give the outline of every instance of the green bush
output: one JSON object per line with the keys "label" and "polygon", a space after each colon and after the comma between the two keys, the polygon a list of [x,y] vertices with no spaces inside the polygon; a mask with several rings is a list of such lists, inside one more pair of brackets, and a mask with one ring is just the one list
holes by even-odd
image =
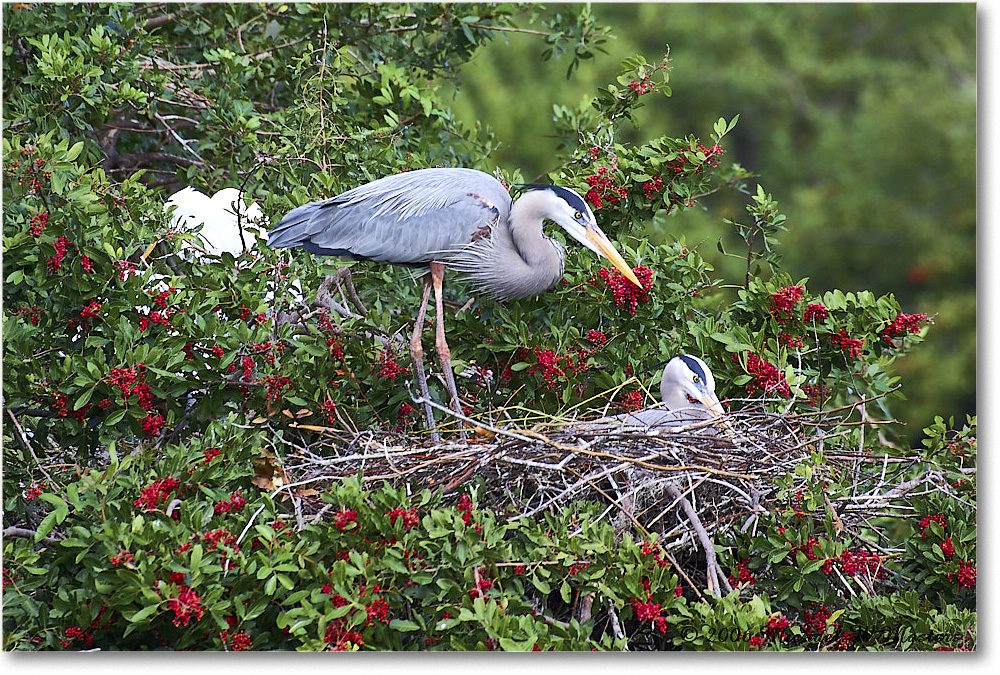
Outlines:
{"label": "green bush", "polygon": [[[797,416],[808,439],[836,412],[842,428],[782,479],[780,497],[748,531],[727,529],[715,545],[737,589],[720,599],[706,592],[696,556],[676,560],[655,533],[614,529],[602,515],[606,506],[580,502],[531,518],[479,505],[492,486],[475,481],[461,494],[296,474],[294,457],[330,429],[419,437],[425,431],[413,408],[405,338],[421,286],[412,271],[361,263],[349,265],[364,313],[295,305],[292,284],[300,282],[312,304],[333,262],[257,246],[241,255],[197,256],[184,251],[195,235],[171,230],[162,203],[181,186],[242,188],[273,221],[294,206],[400,170],[442,165],[489,167],[490,135],[455,122],[440,91],[482,43],[534,16],[530,8],[515,6],[180,5],[168,15],[157,5],[46,5],[5,11],[4,255],[4,648],[9,649],[857,649],[975,648],[975,419],[958,431],[940,420],[927,430],[926,448],[911,448],[890,423],[901,399],[894,362],[923,341],[930,322],[921,314],[903,314],[894,297],[863,292],[814,294],[782,272],[774,243],[788,224],[774,199],[741,166],[722,166],[726,137],[738,120],[719,119],[709,131],[630,146],[614,138],[648,97],[670,93],[667,62],[627,59],[617,80],[597,93],[592,111],[561,111],[556,123],[566,149],[550,179],[584,193],[646,287],[637,289],[572,245],[561,285],[534,300],[480,303],[460,280],[448,277],[448,303],[463,309],[448,321],[454,364],[467,414],[493,425],[521,424],[603,408],[632,409],[650,401],[657,384],[642,369],[683,350],[707,359],[731,408],[746,400]],[[747,195],[746,216],[720,221],[746,248],[726,251],[746,266],[745,283],[728,289],[694,246],[680,236],[656,247],[639,236],[641,222],[695,208],[705,195],[724,190]],[[586,11],[542,24],[550,55],[583,61],[610,35]],[[879,518],[844,531],[827,500],[933,477],[941,490],[891,493]],[[432,377],[432,398],[444,400],[444,391]],[[885,471],[862,472],[885,457]]]}

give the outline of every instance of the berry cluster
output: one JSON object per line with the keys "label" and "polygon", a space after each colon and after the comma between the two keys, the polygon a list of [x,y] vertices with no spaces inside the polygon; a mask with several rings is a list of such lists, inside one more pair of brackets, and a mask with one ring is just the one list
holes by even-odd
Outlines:
{"label": "berry cluster", "polygon": [[467,526],[471,525],[473,521],[472,512],[473,507],[471,501],[471,500],[467,494],[462,494],[456,506],[456,510],[460,512],[464,523]]}
{"label": "berry cluster", "polygon": [[[813,612],[807,611],[804,614],[803,627],[806,635],[822,635],[827,629],[827,621],[832,615],[829,607],[823,603],[813,603]],[[832,627],[836,628],[837,624],[835,622]]]}
{"label": "berry cluster", "polygon": [[408,369],[401,365],[396,360],[396,352],[393,347],[388,346],[378,355],[378,373],[382,378],[394,380],[409,373]]}
{"label": "berry cluster", "polygon": [[662,178],[658,177],[653,177],[651,180],[647,181],[642,184],[644,196],[647,201],[651,201],[662,193],[664,184]]}
{"label": "berry cluster", "polygon": [[[791,390],[783,374],[779,372],[776,366],[751,353],[747,357],[747,372],[754,377],[746,385],[747,392],[750,397],[755,397],[762,393],[776,393],[787,397],[791,395]],[[731,359],[735,364],[740,362],[739,354],[732,354]]]}
{"label": "berry cluster", "polygon": [[976,567],[968,561],[958,560],[958,571],[947,575],[948,579],[954,582],[959,586],[973,589],[976,585]]}
{"label": "berry cluster", "polygon": [[850,337],[845,330],[841,329],[837,334],[830,334],[830,340],[832,345],[841,349],[845,355],[851,358],[858,357],[865,342],[864,340],[855,339]]}
{"label": "berry cluster", "polygon": [[17,316],[19,315],[26,316],[28,321],[30,321],[34,326],[38,324],[40,320],[41,308],[37,306],[32,306],[30,307],[24,306],[17,309],[9,310],[13,316]]}
{"label": "berry cluster", "polygon": [[133,559],[131,553],[127,551],[123,551],[116,555],[111,557],[110,561],[113,566],[124,566],[132,563]]}
{"label": "berry cluster", "polygon": [[179,489],[180,485],[179,481],[171,476],[166,478],[157,480],[142,490],[139,497],[133,502],[133,506],[147,512],[151,512],[155,510],[157,506],[168,501],[171,493]]}
{"label": "berry cluster", "polygon": [[736,586],[738,583],[751,585],[755,583],[756,579],[750,572],[747,559],[744,559],[738,562],[736,575],[729,575],[728,579],[732,586]]}
{"label": "berry cluster", "polygon": [[651,79],[648,75],[638,80],[630,80],[628,84],[629,89],[638,96],[643,95],[656,88],[656,84]]}
{"label": "berry cluster", "polygon": [[115,266],[119,269],[118,274],[120,281],[124,282],[131,275],[136,273],[135,263],[125,260],[116,261]]}
{"label": "berry cluster", "polygon": [[146,373],[145,365],[141,363],[133,367],[119,368],[112,368],[108,376],[110,384],[119,388],[123,401],[127,405],[129,396],[137,395],[139,407],[150,412],[154,407],[153,397],[149,385],[143,381]]}
{"label": "berry cluster", "polygon": [[236,491],[231,494],[230,499],[215,504],[214,509],[214,514],[221,514],[234,513],[244,508],[247,503],[246,499],[243,497],[240,491]]}
{"label": "berry cluster", "polygon": [[46,260],[47,269],[47,273],[50,274],[59,270],[62,268],[62,262],[68,249],[75,248],[75,244],[67,239],[63,236],[59,236],[52,244],[55,250],[55,255]]}
{"label": "berry cluster", "polygon": [[349,529],[356,521],[358,514],[356,510],[345,509],[340,510],[334,517],[332,522],[334,526],[343,531]]}
{"label": "berry cluster", "polygon": [[771,295],[770,304],[770,312],[780,325],[793,321],[795,318],[797,306],[802,297],[804,286],[789,286],[783,288]]}
{"label": "berry cluster", "polygon": [[43,212],[33,216],[30,222],[30,227],[29,231],[31,235],[36,236],[41,234],[47,224],[48,218],[48,214]]}
{"label": "berry cluster", "polygon": [[391,524],[395,525],[397,518],[401,518],[402,525],[404,530],[408,530],[419,524],[419,517],[415,508],[407,510],[398,507],[386,512],[389,515]]}
{"label": "berry cluster", "polygon": [[763,630],[764,636],[768,639],[777,638],[780,639],[786,639],[786,629],[791,627],[790,621],[784,616],[779,614],[769,616],[768,621]]}
{"label": "berry cluster", "polygon": [[397,431],[411,427],[414,422],[413,414],[415,413],[415,409],[407,403],[403,401],[400,405],[397,412],[397,423],[398,421]]}
{"label": "berry cluster", "polygon": [[336,424],[338,420],[336,415],[337,405],[328,399],[321,404],[320,409],[325,418],[328,425],[332,425]]}
{"label": "berry cluster", "polygon": [[197,541],[201,538],[204,542],[204,549],[205,553],[220,549],[220,561],[224,562],[227,558],[227,549],[231,550],[234,554],[239,554],[239,547],[236,536],[232,534],[228,528],[219,528],[219,529],[208,532],[202,537],[196,535],[192,538]]}
{"label": "berry cluster", "polygon": [[146,417],[140,421],[143,433],[150,437],[156,437],[160,432],[166,421],[162,415],[153,412],[149,412]]}
{"label": "berry cluster", "polygon": [[47,483],[43,482],[44,483],[27,488],[25,492],[25,499],[28,501],[33,501],[36,497],[40,496],[45,488],[47,488]]}
{"label": "berry cluster", "polygon": [[[713,168],[718,166],[720,162],[720,158],[725,152],[720,145],[716,144],[709,148],[697,141],[696,148],[705,158],[700,166],[695,167],[691,173],[697,174],[701,172],[702,165],[708,166]],[[686,155],[678,153],[676,157],[665,165],[676,175],[687,172],[692,164]],[[690,201],[689,206],[694,204]]]}
{"label": "berry cluster", "polygon": [[804,544],[793,545],[785,559],[786,563],[794,563],[796,552],[802,552],[809,561],[817,559],[817,554],[813,549],[820,546],[818,540],[810,536]]}
{"label": "berry cluster", "polygon": [[[526,370],[527,374],[540,374],[548,390],[553,391],[561,389],[569,380],[569,374],[580,374],[589,370],[588,358],[602,349],[607,343],[607,338],[604,333],[595,329],[590,329],[585,336],[586,341],[592,342],[594,346],[580,346],[577,350],[560,354],[552,350],[536,347],[532,349],[520,348],[514,355],[513,362],[525,362],[529,364]],[[501,370],[500,378],[509,383],[513,375],[511,369],[508,365]]]}
{"label": "berry cluster", "polygon": [[36,151],[36,146],[28,145],[21,149],[20,153],[24,160],[14,160],[4,171],[5,176],[9,178],[17,178],[18,185],[27,185],[28,194],[39,194],[43,186],[43,181],[47,183],[51,180],[51,172],[46,170],[46,161],[41,158],[30,158]]}
{"label": "berry cluster", "polygon": [[880,579],[885,577],[885,572],[882,559],[878,554],[874,554],[863,550],[853,552],[846,550],[840,556],[838,562],[841,569],[845,574],[852,576],[862,574],[873,578]]}
{"label": "berry cluster", "polygon": [[[631,316],[635,316],[638,304],[647,302],[649,298],[649,293],[653,285],[653,273],[651,269],[643,265],[632,269],[636,277],[641,282],[641,287],[636,286],[616,269],[603,267],[598,271],[598,276],[613,293],[614,303],[620,308],[627,308]],[[597,287],[597,278],[592,278],[587,282]]]}
{"label": "berry cluster", "polygon": [[662,615],[663,607],[649,599],[643,601],[635,598],[631,598],[630,603],[637,619],[641,621],[651,620],[653,628],[657,630],[662,634],[666,634],[668,626],[666,619]]}
{"label": "berry cluster", "polygon": [[611,167],[603,166],[599,167],[597,173],[587,177],[586,182],[592,188],[586,193],[585,197],[595,209],[601,209],[605,200],[611,204],[626,200],[628,196],[628,191],[625,187],[616,184],[618,174],[617,165],[617,158],[612,156]]}
{"label": "berry cluster", "polygon": [[[229,649],[232,651],[247,651],[251,649],[253,645],[251,637],[245,632],[238,632],[228,637],[229,643]],[[223,643],[227,641],[227,637],[228,631],[223,631],[222,636]]]}
{"label": "berry cluster", "polygon": [[328,627],[323,641],[331,644],[333,651],[351,651],[354,646],[358,647],[363,646],[364,642],[360,633],[356,631],[346,628],[345,624],[344,617],[337,617]]}
{"label": "berry cluster", "polygon": [[390,619],[389,605],[383,598],[376,598],[366,606],[367,618],[367,625],[371,625],[376,621],[383,623],[389,623]]}
{"label": "berry cluster", "polygon": [[779,332],[777,336],[777,341],[779,345],[783,345],[792,348],[803,348],[804,345],[802,336],[794,336],[788,333],[783,332]]}
{"label": "berry cluster", "polygon": [[595,345],[595,351],[604,347],[607,343],[607,337],[603,332],[595,329],[589,329],[584,337]]}
{"label": "berry cluster", "polygon": [[193,617],[197,623],[201,618],[205,610],[200,607],[200,598],[194,590],[184,585],[179,591],[178,596],[171,596],[167,602],[167,609],[171,610],[175,613],[175,617],[171,622],[176,626],[187,626]]}
{"label": "berry cluster", "polygon": [[912,314],[905,314],[901,313],[894,318],[890,323],[881,330],[882,339],[888,342],[892,342],[894,338],[904,337],[909,333],[915,334],[919,333],[923,325],[930,323],[924,313]]}
{"label": "berry cluster", "polygon": [[813,407],[819,408],[823,400],[829,392],[829,389],[821,384],[812,384],[808,385],[803,385],[802,390],[807,396],[806,403]]}
{"label": "berry cluster", "polygon": [[264,378],[267,386],[267,392],[266,401],[276,401],[284,395],[286,387],[290,391],[292,388],[293,384],[290,378],[283,376],[268,376]]}
{"label": "berry cluster", "polygon": [[656,542],[648,541],[642,543],[641,550],[643,557],[652,557],[653,561],[654,567],[668,567],[670,564],[664,553],[662,547]]}
{"label": "berry cluster", "polygon": [[140,332],[144,332],[150,323],[161,324],[159,325],[170,326],[169,318],[174,312],[174,310],[166,310],[163,312],[157,310],[150,312],[148,317],[144,316],[140,316],[138,320]]}
{"label": "berry cluster", "polygon": [[469,591],[470,598],[485,597],[485,592],[493,587],[493,580],[482,574],[475,583],[473,587]]}
{"label": "berry cluster", "polygon": [[803,321],[807,323],[812,323],[815,321],[819,321],[827,318],[828,314],[827,309],[822,304],[816,303],[809,303],[806,308],[803,317]]}
{"label": "berry cluster", "polygon": [[108,628],[114,620],[114,614],[110,614],[102,627],[98,625],[109,608],[102,604],[96,617],[90,624],[87,629],[82,629],[78,626],[72,626],[67,628],[64,633],[64,637],[60,641],[63,648],[69,648],[74,640],[80,639],[86,647],[91,647],[94,641],[93,632],[99,629],[104,630]]}
{"label": "berry cluster", "polygon": [[921,537],[926,537],[926,528],[933,522],[937,523],[941,528],[946,529],[947,527],[947,519],[945,515],[941,514],[936,514],[922,518],[918,523]]}
{"label": "berry cluster", "polygon": [[637,389],[625,393],[619,403],[619,407],[626,412],[631,412],[639,409],[643,407],[644,399],[643,392]]}

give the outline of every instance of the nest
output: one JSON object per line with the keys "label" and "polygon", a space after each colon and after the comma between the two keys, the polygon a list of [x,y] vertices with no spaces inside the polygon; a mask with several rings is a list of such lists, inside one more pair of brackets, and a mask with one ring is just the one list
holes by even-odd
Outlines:
{"label": "nest", "polygon": [[[478,491],[478,506],[495,509],[513,519],[529,518],[582,499],[605,504],[602,514],[620,531],[635,527],[645,534],[659,532],[659,541],[673,561],[704,560],[691,575],[701,577],[698,586],[681,570],[693,587],[718,592],[732,589],[717,561],[713,544],[719,533],[734,528],[744,531],[755,528],[761,516],[780,506],[776,478],[785,476],[830,438],[850,433],[860,422],[849,422],[843,414],[792,415],[768,412],[757,402],[742,410],[716,419],[666,425],[637,424],[633,417],[603,418],[593,421],[544,419],[532,425],[489,426],[438,407],[467,424],[466,437],[437,443],[396,433],[370,431],[346,432],[328,428],[300,425],[314,439],[286,459],[289,487],[360,475],[364,483],[377,486],[385,482],[397,487],[441,489],[447,495],[479,480],[485,488]],[[933,476],[923,475],[901,486],[877,483],[845,504],[826,503],[838,529],[858,530],[892,500],[925,483],[936,482]],[[874,465],[874,477],[890,458],[848,454],[835,457],[856,472],[861,464]]]}

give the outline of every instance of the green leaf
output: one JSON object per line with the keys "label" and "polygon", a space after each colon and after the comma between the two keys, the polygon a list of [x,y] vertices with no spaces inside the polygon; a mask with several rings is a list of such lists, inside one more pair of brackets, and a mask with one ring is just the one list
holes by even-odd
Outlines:
{"label": "green leaf", "polygon": [[79,141],[71,147],[67,153],[66,158],[67,161],[71,162],[77,159],[83,150],[84,148],[84,141]]}
{"label": "green leaf", "polygon": [[105,426],[112,426],[120,422],[124,418],[127,413],[126,409],[122,408],[112,413],[105,418],[104,423]]}
{"label": "green leaf", "polygon": [[192,572],[196,570],[200,567],[203,557],[204,551],[203,546],[199,543],[192,546],[190,561],[190,568]]}
{"label": "green leaf", "polygon": [[157,605],[149,605],[130,615],[126,612],[125,614],[126,620],[132,623],[137,623],[145,620],[157,612],[159,608]]}
{"label": "green leaf", "polygon": [[78,398],[74,404],[74,410],[79,410],[89,402],[93,394],[97,387],[97,384],[96,384],[86,391]]}
{"label": "green leaf", "polygon": [[44,492],[39,495],[39,500],[44,501],[52,505],[58,509],[63,509],[67,508],[66,502],[58,495],[48,492]]}
{"label": "green leaf", "polygon": [[49,534],[56,525],[56,512],[53,512],[46,515],[36,530],[34,538],[35,543],[39,542]]}
{"label": "green leaf", "polygon": [[392,619],[389,624],[389,628],[403,632],[412,632],[420,629],[420,625],[413,621],[398,619]]}

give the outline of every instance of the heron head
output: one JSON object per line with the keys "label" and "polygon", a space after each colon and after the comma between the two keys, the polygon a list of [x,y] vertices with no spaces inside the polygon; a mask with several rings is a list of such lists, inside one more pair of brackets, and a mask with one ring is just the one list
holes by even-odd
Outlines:
{"label": "heron head", "polygon": [[606,258],[628,279],[637,286],[642,287],[632,270],[608,238],[598,226],[592,210],[585,200],[577,193],[571,189],[559,186],[542,184],[530,184],[523,186],[539,203],[540,216],[551,220],[560,226],[571,236],[587,248]]}
{"label": "heron head", "polygon": [[707,408],[714,415],[723,415],[725,411],[715,393],[715,381],[711,371],[702,359],[688,354],[680,354],[669,361],[663,371],[660,388],[663,402],[671,409]]}

